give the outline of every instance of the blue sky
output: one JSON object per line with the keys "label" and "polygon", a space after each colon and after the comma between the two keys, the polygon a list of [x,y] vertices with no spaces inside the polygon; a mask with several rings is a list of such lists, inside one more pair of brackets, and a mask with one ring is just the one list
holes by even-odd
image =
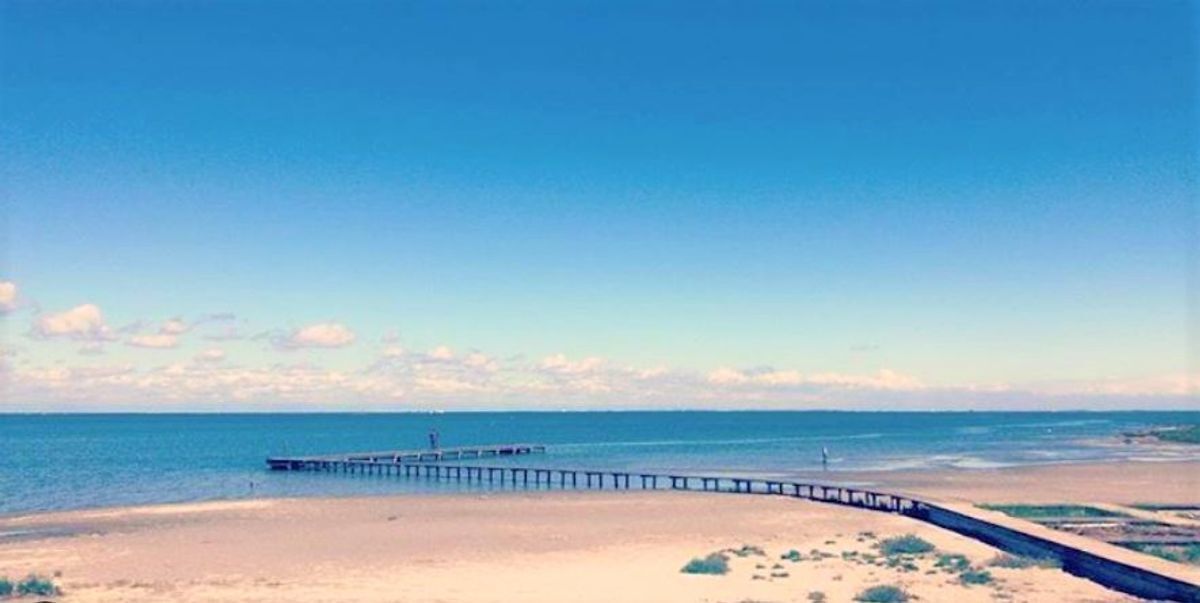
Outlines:
{"label": "blue sky", "polygon": [[[256,405],[284,396],[270,371],[382,381],[362,405],[536,406],[567,398],[583,406],[766,404],[887,406],[901,390],[906,404],[950,405],[1168,405],[1189,404],[1189,347],[1188,284],[1197,238],[1197,6],[1194,2],[660,3],[608,2],[226,2],[6,2],[0,5],[0,126],[5,234],[0,279],[14,285],[2,322],[10,403],[31,408],[115,403],[164,393],[138,384],[176,371],[200,381],[223,377],[261,388],[194,391],[172,404]],[[353,404],[354,392],[313,389],[303,403]]]}

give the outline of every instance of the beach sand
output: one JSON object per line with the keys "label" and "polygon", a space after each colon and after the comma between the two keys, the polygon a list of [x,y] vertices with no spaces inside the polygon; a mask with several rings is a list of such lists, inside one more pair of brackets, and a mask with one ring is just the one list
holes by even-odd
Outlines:
{"label": "beach sand", "polygon": [[[632,491],[628,492],[517,492],[447,496],[423,495],[369,498],[259,500],[52,513],[0,519],[0,533],[24,532],[24,537],[0,541],[0,574],[57,573],[65,592],[56,602],[128,601],[589,602],[808,602],[813,591],[823,593],[828,602],[849,601],[864,588],[879,584],[898,584],[925,602],[1042,601],[1130,601],[1128,597],[1054,569],[989,569],[997,581],[993,585],[963,587],[955,576],[934,569],[935,554],[916,560],[915,572],[863,561],[879,538],[913,533],[935,544],[941,552],[962,554],[981,565],[999,553],[987,545],[905,517],[777,497],[718,494]],[[1049,488],[1053,498],[1072,491],[1088,501],[1125,501],[1127,475],[1158,474],[1160,485],[1196,479],[1197,464],[1148,464],[1050,468],[1035,470],[976,472],[954,478],[959,490],[938,481],[945,494],[1010,494],[1003,481]],[[764,549],[765,555],[731,556],[732,571],[725,576],[687,575],[679,570],[690,558],[749,544]],[[793,548],[807,558],[795,563],[779,558]],[[1022,492],[1023,500],[1041,495],[1036,489]],[[831,556],[812,561],[813,549]]]}

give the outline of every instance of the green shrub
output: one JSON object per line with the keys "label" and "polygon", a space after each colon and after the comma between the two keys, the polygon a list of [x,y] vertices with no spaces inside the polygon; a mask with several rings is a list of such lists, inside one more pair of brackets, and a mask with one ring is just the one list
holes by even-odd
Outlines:
{"label": "green shrub", "polygon": [[804,560],[804,555],[795,549],[791,549],[786,553],[782,554],[780,558],[794,563]]}
{"label": "green shrub", "polygon": [[951,573],[960,573],[970,569],[970,562],[964,555],[958,554],[943,554],[938,556],[935,566]]}
{"label": "green shrub", "polygon": [[934,546],[930,543],[914,535],[909,534],[904,536],[889,538],[880,542],[880,550],[887,556],[910,554],[916,555],[930,552],[934,550]]}
{"label": "green shrub", "polygon": [[6,578],[0,578],[0,597],[7,597],[12,595],[15,589],[14,585],[11,581]]}
{"label": "green shrub", "polygon": [[959,576],[960,582],[965,585],[984,585],[989,584],[994,581],[992,575],[987,570],[969,570],[962,572]]}
{"label": "green shrub", "polygon": [[719,553],[713,553],[703,558],[695,558],[688,562],[681,570],[681,572],[691,574],[718,575],[723,575],[729,572],[728,559],[723,555]]}
{"label": "green shrub", "polygon": [[60,593],[58,587],[54,585],[50,579],[44,578],[34,575],[30,575],[16,585],[16,590],[19,595],[54,596]]}
{"label": "green shrub", "polygon": [[1015,556],[1002,554],[994,558],[988,562],[988,566],[1010,569],[1025,569],[1033,567],[1048,569],[1054,569],[1061,568],[1061,562],[1055,558],[1049,557]]}
{"label": "green shrub", "polygon": [[898,587],[889,585],[882,585],[869,588],[859,593],[854,600],[864,603],[905,603],[910,600],[909,595],[902,589]]}

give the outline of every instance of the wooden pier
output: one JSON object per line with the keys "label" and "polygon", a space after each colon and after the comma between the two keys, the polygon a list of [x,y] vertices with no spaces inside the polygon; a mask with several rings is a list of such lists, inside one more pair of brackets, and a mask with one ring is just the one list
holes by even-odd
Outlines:
{"label": "wooden pier", "polygon": [[538,444],[513,444],[508,445],[453,448],[417,451],[388,451],[327,455],[267,458],[267,464],[272,470],[317,471],[351,474],[409,477],[486,484],[594,489],[678,490],[751,494],[779,495],[883,511],[914,515],[919,511],[919,501],[906,496],[833,484],[748,477],[541,467],[522,465],[464,464],[462,460],[527,455],[546,452],[546,446]]}
{"label": "wooden pier", "polygon": [[547,452],[544,444],[510,444],[425,450],[387,451],[332,455],[268,457],[267,464],[271,470],[332,472],[336,473],[445,480],[501,487],[639,490],[669,490],[782,496],[906,515],[985,542],[1017,554],[1059,559],[1066,571],[1126,593],[1146,598],[1200,603],[1200,572],[1107,544],[975,508],[901,494],[827,483],[771,479],[762,477],[557,468],[508,463],[491,465],[480,462],[484,458],[522,456]]}
{"label": "wooden pier", "polygon": [[269,457],[266,462],[271,470],[332,470],[332,466],[323,463],[386,463],[390,464],[434,462],[492,457],[525,455],[545,452],[545,446],[538,444],[507,444],[482,446],[446,448],[423,450],[396,450],[328,455],[285,457]]}

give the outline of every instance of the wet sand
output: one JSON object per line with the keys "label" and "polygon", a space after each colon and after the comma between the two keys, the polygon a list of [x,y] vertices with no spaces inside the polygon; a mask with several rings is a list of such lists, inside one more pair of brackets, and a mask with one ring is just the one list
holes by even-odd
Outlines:
{"label": "wet sand", "polygon": [[[1071,464],[1008,468],[897,472],[829,473],[825,477],[835,476],[839,480],[872,484],[884,490],[895,490],[949,500],[1002,503],[1098,502],[1124,504],[1152,503],[1167,504],[1200,504],[1200,462],[1154,462]],[[810,472],[807,476],[819,479],[821,474]]]}

